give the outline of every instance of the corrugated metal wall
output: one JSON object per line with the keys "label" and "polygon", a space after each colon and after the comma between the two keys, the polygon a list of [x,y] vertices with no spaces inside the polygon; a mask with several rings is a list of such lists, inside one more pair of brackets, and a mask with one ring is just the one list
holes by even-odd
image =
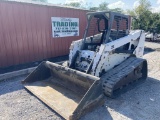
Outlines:
{"label": "corrugated metal wall", "polygon": [[[86,12],[88,11],[82,10],[59,7],[42,5],[38,5],[26,3],[12,2],[8,2],[0,1],[0,67],[4,67],[14,65],[30,62],[40,60],[44,60],[42,59],[60,56],[68,54],[70,45],[73,40],[77,40],[83,37],[84,31],[86,24]],[[76,37],[74,37],[52,38],[51,23],[51,17],[68,17],[79,18],[80,26],[80,36]]]}
{"label": "corrugated metal wall", "polygon": [[[44,59],[49,58],[65,55],[67,55],[69,51],[69,47],[72,41],[75,40],[81,39],[83,36],[86,25],[86,15],[87,11],[85,10],[74,9],[55,6],[47,5],[41,5],[37,4],[25,3],[9,1],[0,1],[0,68],[15,65],[31,62],[35,61],[39,61]],[[79,28],[80,32],[79,36],[72,37],[52,38],[51,23],[51,17],[68,17],[79,18],[80,27]]]}

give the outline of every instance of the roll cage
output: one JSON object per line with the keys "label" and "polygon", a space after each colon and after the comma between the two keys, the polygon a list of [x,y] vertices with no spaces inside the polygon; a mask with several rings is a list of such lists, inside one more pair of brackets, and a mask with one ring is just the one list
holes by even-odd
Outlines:
{"label": "roll cage", "polygon": [[[88,45],[91,45],[102,44],[110,42],[110,39],[115,40],[117,39],[125,36],[128,35],[129,30],[129,26],[128,22],[129,20],[129,16],[118,13],[112,12],[111,11],[107,12],[106,11],[104,12],[91,12],[87,13],[87,19],[88,23],[85,31],[84,38],[84,43]],[[98,27],[98,31],[102,34],[101,39],[99,43],[88,43],[86,42],[86,38],[90,36],[87,36],[89,28],[91,25],[91,21],[93,18],[97,18],[97,23],[99,24],[95,25],[97,24],[93,24]],[[100,28],[99,21],[102,21],[100,20],[104,20],[104,28],[102,31]],[[123,30],[120,29],[121,25],[120,21],[122,20],[125,20],[125,28],[123,28]],[[92,38],[93,37],[89,38],[92,39]],[[113,28],[114,25],[114,30]]]}

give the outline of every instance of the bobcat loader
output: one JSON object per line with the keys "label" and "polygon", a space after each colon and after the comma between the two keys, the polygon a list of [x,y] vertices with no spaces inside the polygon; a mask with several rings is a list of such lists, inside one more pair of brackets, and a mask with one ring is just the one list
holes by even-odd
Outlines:
{"label": "bobcat loader", "polygon": [[131,87],[135,84],[143,83],[147,77],[147,61],[144,59],[142,59],[144,50],[145,35],[143,30],[129,31],[129,16],[113,12],[87,12],[87,18],[88,22],[83,39],[75,41],[73,41],[70,47],[69,60],[61,64],[58,64],[47,61],[41,63],[26,79],[22,81],[24,87],[30,91],[47,105],[61,115],[63,118],[73,120],[79,119],[82,116],[91,111],[95,109],[99,106],[104,104],[105,96],[111,97],[115,97],[119,92]]}

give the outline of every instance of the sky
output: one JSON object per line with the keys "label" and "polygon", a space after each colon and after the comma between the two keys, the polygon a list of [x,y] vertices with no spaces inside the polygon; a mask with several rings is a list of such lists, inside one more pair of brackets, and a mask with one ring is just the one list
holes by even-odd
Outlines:
{"label": "sky", "polygon": [[[81,2],[85,4],[86,3],[88,3],[89,6],[91,6],[95,7],[99,5],[99,4],[103,2],[107,2],[109,4],[108,7],[113,9],[114,8],[121,8],[125,10],[128,9],[132,9],[136,7],[136,5],[137,7],[139,3],[138,0],[48,0],[49,3],[57,4],[61,4],[73,2]],[[152,11],[155,12],[160,12],[160,0],[149,0],[151,4],[152,7]]]}

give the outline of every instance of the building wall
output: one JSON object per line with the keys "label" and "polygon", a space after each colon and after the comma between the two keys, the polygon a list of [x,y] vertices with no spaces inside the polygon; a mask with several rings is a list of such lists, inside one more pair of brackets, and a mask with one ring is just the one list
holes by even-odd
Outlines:
{"label": "building wall", "polygon": [[[86,10],[82,10],[60,7],[44,5],[39,5],[28,3],[14,2],[10,2],[0,1],[0,67],[4,67],[36,61],[42,60],[48,58],[60,56],[68,54],[70,45],[73,40],[77,40],[83,37],[84,31],[86,24]],[[79,26],[80,31],[80,35],[75,37],[52,38],[51,23],[51,17],[68,17],[79,18],[80,28]]]}
{"label": "building wall", "polygon": [[[0,1],[0,68],[5,67],[21,64],[27,63],[35,61],[39,61],[45,59],[55,57],[66,55],[69,53],[69,47],[72,41],[80,39],[83,37],[84,31],[87,23],[86,18],[86,13],[88,12],[87,10],[83,10],[63,7],[57,6],[53,6],[49,4],[45,4],[41,5],[41,4],[30,3],[10,1]],[[51,17],[64,17],[79,18],[79,22],[80,26],[79,28],[80,34],[79,36],[69,37],[53,38],[52,35]]]}

